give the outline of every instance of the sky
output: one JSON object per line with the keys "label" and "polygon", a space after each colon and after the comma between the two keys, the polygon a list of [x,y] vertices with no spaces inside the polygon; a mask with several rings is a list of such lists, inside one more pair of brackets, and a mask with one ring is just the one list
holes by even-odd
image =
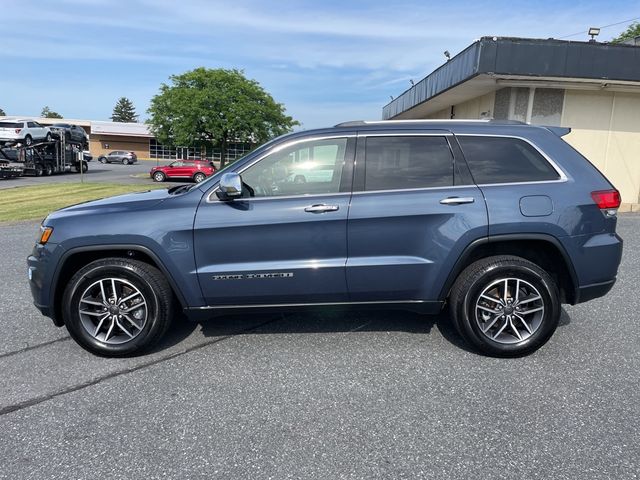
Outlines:
{"label": "sky", "polygon": [[[640,16],[640,1],[597,0],[565,1],[508,1],[348,0],[235,0],[231,1],[201,0],[2,0],[2,24],[0,28],[0,107],[9,115],[38,116],[44,105],[71,119],[108,120],[119,96],[131,98],[142,121],[150,100],[170,77],[201,66],[209,68],[237,68],[260,83],[305,129],[332,125],[345,120],[380,119],[383,106],[408,88],[410,79],[418,81],[443,63],[445,49],[455,55],[481,36],[512,36],[542,38],[571,36],[569,40],[588,40],[586,30],[592,26],[603,26]],[[603,29],[598,40],[607,41],[628,27],[624,24]]]}

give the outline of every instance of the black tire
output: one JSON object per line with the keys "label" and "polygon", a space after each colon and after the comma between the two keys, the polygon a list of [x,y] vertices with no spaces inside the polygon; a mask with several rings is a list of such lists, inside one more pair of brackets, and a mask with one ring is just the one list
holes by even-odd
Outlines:
{"label": "black tire", "polygon": [[[561,306],[558,288],[553,278],[537,265],[520,257],[512,256],[494,256],[479,260],[467,267],[458,277],[449,296],[451,317],[458,332],[469,344],[483,354],[499,357],[514,357],[530,354],[546,343],[557,328],[561,311]],[[489,293],[500,290],[505,293],[495,296]],[[514,284],[520,287],[516,295]],[[499,298],[500,302],[487,299]],[[520,296],[520,303],[514,301]],[[542,310],[535,311],[542,305]],[[480,296],[486,291],[486,295]]]}
{"label": "black tire", "polygon": [[129,165],[129,163],[130,163],[128,158],[123,158],[122,160],[122,164],[125,165]]}
{"label": "black tire", "polygon": [[108,162],[106,158],[103,156],[102,156],[98,158],[98,161],[103,164],[106,164]]}
{"label": "black tire", "polygon": [[206,179],[206,175],[205,174],[201,172],[198,172],[193,175],[193,180],[195,183],[199,183]]}
{"label": "black tire", "polygon": [[32,145],[33,141],[32,137],[30,135],[26,135],[25,138],[25,145],[29,146]]}
{"label": "black tire", "polygon": [[[173,308],[173,293],[166,279],[158,269],[141,261],[119,258],[107,258],[90,263],[78,271],[67,284],[63,298],[63,320],[70,334],[80,346],[97,355],[112,357],[126,356],[140,353],[150,348],[160,340],[170,326]],[[138,290],[145,303],[140,309],[145,309],[146,318],[137,331],[132,324],[119,320],[126,325],[133,337],[129,339],[119,326],[112,328],[111,337],[108,337],[110,325],[104,324],[97,336],[93,335],[85,325],[93,316],[81,318],[80,305],[86,308],[101,309],[79,301],[95,282],[112,278],[121,279]],[[117,333],[126,339],[119,343],[112,343]],[[106,284],[105,293],[109,298],[112,294],[109,289],[110,279]],[[105,302],[112,309],[118,309],[118,305]],[[105,306],[106,315],[112,314]],[[121,287],[120,294],[124,295],[130,292],[123,292]],[[112,322],[111,316],[105,322]],[[91,330],[97,325],[90,324]]]}
{"label": "black tire", "polygon": [[52,175],[54,171],[53,166],[49,163],[45,163],[43,170],[43,174],[44,176],[48,176]]}
{"label": "black tire", "polygon": [[34,173],[36,177],[39,177],[43,175],[44,170],[42,164],[38,163],[34,165]]}
{"label": "black tire", "polygon": [[159,172],[154,172],[153,177],[153,181],[158,182],[163,182],[166,180],[166,176],[163,172],[157,171]]}
{"label": "black tire", "polygon": [[47,132],[46,139],[45,137],[46,142],[51,142],[52,140],[52,136],[50,132],[48,134]]}

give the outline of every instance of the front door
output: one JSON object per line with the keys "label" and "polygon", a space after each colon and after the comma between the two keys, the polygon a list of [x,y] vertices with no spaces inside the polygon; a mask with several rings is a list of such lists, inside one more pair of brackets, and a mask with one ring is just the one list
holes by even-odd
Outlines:
{"label": "front door", "polygon": [[255,162],[237,168],[245,185],[245,197],[229,201],[220,201],[215,193],[216,186],[203,198],[196,215],[194,230],[195,253],[199,279],[205,301],[208,306],[316,303],[332,303],[346,301],[348,297],[345,276],[345,265],[347,257],[347,218],[349,206],[353,158],[355,149],[355,137],[345,134],[338,137],[297,139],[276,147]]}
{"label": "front door", "polygon": [[482,193],[473,182],[451,134],[445,131],[369,133],[358,137],[357,169],[348,225],[348,249],[347,278],[351,301],[364,302],[378,301],[413,302],[436,301],[447,275],[463,250],[473,239],[487,236],[487,213]]}

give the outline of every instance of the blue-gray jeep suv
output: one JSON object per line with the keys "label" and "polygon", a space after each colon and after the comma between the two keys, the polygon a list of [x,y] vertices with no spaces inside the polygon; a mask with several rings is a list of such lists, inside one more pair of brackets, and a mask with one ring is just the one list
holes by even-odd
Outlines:
{"label": "blue-gray jeep suv", "polygon": [[36,306],[58,326],[64,325],[83,348],[105,356],[128,355],[153,345],[167,329],[178,307],[192,320],[223,312],[300,307],[397,307],[432,314],[448,306],[453,323],[471,346],[488,355],[513,356],[530,353],[548,341],[558,323],[562,303],[577,304],[606,294],[614,284],[623,244],[615,232],[620,195],[604,176],[561,138],[569,129],[490,121],[388,121],[343,123],[332,128],[294,133],[273,140],[201,183],[89,202],[56,211],[44,220],[38,241],[28,261],[30,283]]}

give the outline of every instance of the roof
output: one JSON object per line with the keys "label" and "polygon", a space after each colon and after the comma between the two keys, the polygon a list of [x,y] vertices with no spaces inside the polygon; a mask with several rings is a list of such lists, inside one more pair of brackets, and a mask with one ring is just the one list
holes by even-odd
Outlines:
{"label": "roof", "polygon": [[[503,37],[483,37],[471,45],[383,107],[383,119],[389,119],[397,116],[477,77],[478,86],[484,89],[484,93],[497,89],[496,80],[519,80],[534,79],[550,81],[598,81],[607,85],[614,83],[622,85],[640,85],[640,47],[633,45],[567,41],[551,39],[530,39]],[[454,103],[446,102],[438,107],[443,108]],[[457,91],[464,98],[468,97],[465,92]]]}
{"label": "roof", "polygon": [[151,137],[153,136],[150,132],[147,125],[142,123],[127,123],[115,122],[94,121],[90,122],[91,130],[91,134],[112,135],[147,137]]}

